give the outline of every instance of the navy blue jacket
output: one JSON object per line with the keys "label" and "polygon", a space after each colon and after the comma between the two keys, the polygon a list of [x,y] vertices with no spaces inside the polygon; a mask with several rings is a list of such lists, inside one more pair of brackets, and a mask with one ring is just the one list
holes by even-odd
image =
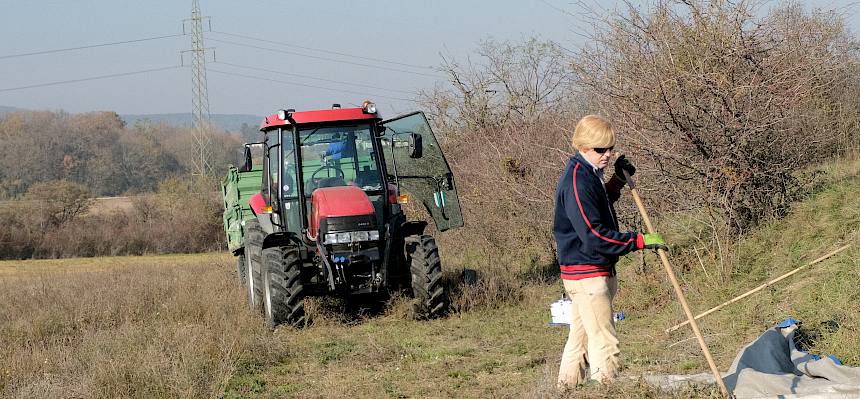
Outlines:
{"label": "navy blue jacket", "polygon": [[604,187],[601,176],[579,153],[570,159],[560,179],[557,187],[553,231],[553,235],[557,245],[558,255],[562,279],[577,280],[590,277],[615,275],[615,264],[620,256],[641,248],[643,244],[641,235],[635,232],[619,232],[617,220],[613,205],[618,199],[625,183],[615,175]]}

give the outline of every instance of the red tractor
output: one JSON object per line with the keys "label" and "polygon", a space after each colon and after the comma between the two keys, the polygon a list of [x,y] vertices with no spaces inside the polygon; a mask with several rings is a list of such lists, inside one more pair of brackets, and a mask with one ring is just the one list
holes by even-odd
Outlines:
{"label": "red tractor", "polygon": [[305,322],[304,299],[309,296],[339,295],[351,298],[358,295],[384,296],[393,291],[404,290],[415,297],[415,315],[420,318],[436,318],[446,310],[447,298],[441,281],[442,269],[437,246],[433,237],[424,233],[428,222],[408,221],[401,205],[409,200],[423,205],[440,232],[463,226],[463,220],[452,173],[423,113],[417,112],[382,121],[373,103],[365,102],[361,108],[342,108],[335,104],[332,109],[298,112],[288,109],[266,118],[260,127],[266,138],[262,142],[245,144],[245,163],[238,169],[239,181],[243,173],[259,182],[261,169],[252,165],[250,146],[263,147],[261,191],[253,195],[248,202],[253,214],[241,220],[244,225],[239,242],[231,246],[238,257],[239,273],[248,289],[249,303],[257,310],[262,302],[267,323],[271,326],[286,324],[301,325]]}

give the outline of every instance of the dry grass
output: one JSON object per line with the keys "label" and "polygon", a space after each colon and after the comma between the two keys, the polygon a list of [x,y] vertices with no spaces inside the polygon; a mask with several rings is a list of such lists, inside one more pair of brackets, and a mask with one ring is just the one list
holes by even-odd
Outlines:
{"label": "dry grass", "polygon": [[3,263],[0,269],[0,356],[3,360],[0,372],[0,396],[12,398],[79,398],[219,397],[239,360],[267,339],[267,333],[241,302],[242,295],[224,267],[225,257],[187,257],[147,258],[107,258],[96,260],[35,261]]}
{"label": "dry grass", "polygon": [[[232,272],[232,257],[214,254],[193,256],[130,257],[0,262],[0,353],[4,359],[0,374],[0,398],[85,398],[310,397],[522,397],[530,395],[569,397],[552,389],[558,358],[566,333],[563,328],[547,328],[546,304],[555,299],[558,284],[520,283],[511,295],[514,274],[500,274],[484,283],[459,287],[452,298],[457,308],[448,318],[426,322],[410,320],[408,298],[394,297],[378,311],[367,311],[335,299],[311,299],[308,308],[314,324],[306,329],[280,328],[273,333],[264,329],[261,320],[247,309]],[[586,387],[580,392],[594,398],[655,396],[654,389],[634,383],[623,383],[607,391],[599,387]],[[450,273],[450,284],[457,285],[456,273]]]}

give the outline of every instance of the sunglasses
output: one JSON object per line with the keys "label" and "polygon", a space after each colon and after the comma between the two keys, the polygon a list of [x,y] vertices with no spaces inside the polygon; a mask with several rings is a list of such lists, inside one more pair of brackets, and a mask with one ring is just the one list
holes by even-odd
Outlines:
{"label": "sunglasses", "polygon": [[599,154],[603,154],[607,152],[607,151],[611,151],[614,149],[614,145],[613,147],[601,148],[593,148],[593,150]]}

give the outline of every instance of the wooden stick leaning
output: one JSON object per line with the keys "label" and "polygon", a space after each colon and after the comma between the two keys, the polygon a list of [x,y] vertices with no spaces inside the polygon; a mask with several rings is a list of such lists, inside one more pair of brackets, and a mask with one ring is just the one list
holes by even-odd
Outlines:
{"label": "wooden stick leaning", "polygon": [[[702,351],[718,386],[724,397],[731,398],[732,396],[728,390],[706,344],[699,328],[688,305],[682,290],[678,282],[665,250],[659,248],[657,251],[666,272],[685,313]],[[623,173],[637,207],[647,228],[648,233],[655,233],[654,229],[646,210],[633,181],[631,177],[624,169]]]}
{"label": "wooden stick leaning", "polygon": [[[707,311],[695,316],[696,320],[716,311],[721,309],[726,306],[745,298],[777,282],[790,276],[807,267],[818,263],[850,247],[852,245],[849,243],[804,265],[799,267],[788,273],[762,284],[756,288],[723,303]],[[687,320],[665,330],[665,332],[672,332],[691,322]]]}

